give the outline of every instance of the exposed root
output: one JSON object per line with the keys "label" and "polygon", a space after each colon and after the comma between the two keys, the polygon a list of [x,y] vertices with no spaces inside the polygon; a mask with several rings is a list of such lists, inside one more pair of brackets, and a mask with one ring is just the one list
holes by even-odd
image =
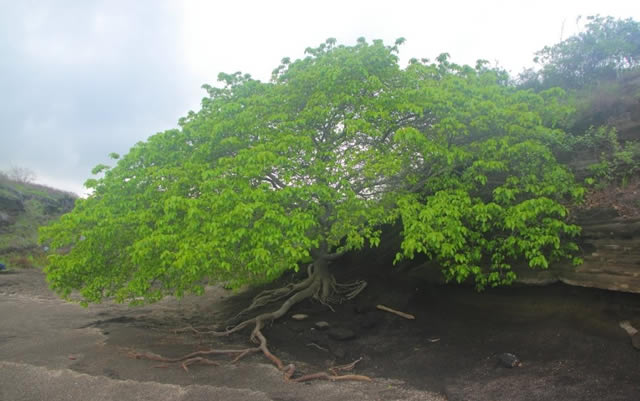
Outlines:
{"label": "exposed root", "polygon": [[366,288],[367,282],[361,280],[350,283],[341,284],[336,282],[334,277],[333,279],[332,286],[333,291],[329,299],[330,303],[342,303],[346,301],[350,300],[354,298],[361,292]]}
{"label": "exposed root", "polygon": [[329,352],[329,350],[328,349],[317,344],[312,342],[313,343],[308,343],[307,346],[313,347],[325,352]]}
{"label": "exposed root", "polygon": [[334,277],[328,273],[326,265],[314,268],[310,265],[308,271],[308,278],[297,284],[273,290],[264,291],[255,298],[251,306],[238,314],[235,318],[259,307],[253,305],[261,305],[273,302],[276,298],[281,299],[283,294],[290,295],[276,311],[261,314],[253,318],[245,320],[233,326],[222,331],[204,332],[215,336],[227,336],[243,329],[251,325],[263,324],[276,320],[289,311],[291,307],[305,299],[312,298],[331,308],[330,304],[341,303],[356,297],[368,284],[364,281],[357,281],[353,283],[341,284],[337,283]]}
{"label": "exposed root", "polygon": [[282,317],[296,304],[308,298],[315,299],[323,304],[340,303],[355,297],[366,287],[366,282],[362,281],[346,284],[338,284],[333,276],[328,273],[327,261],[308,266],[308,278],[301,282],[276,289],[264,291],[257,295],[250,306],[231,319],[236,320],[250,312],[279,300],[285,299],[279,308],[274,311],[260,314],[221,331],[210,331],[205,328],[196,328],[189,326],[175,331],[190,332],[198,335],[227,336],[254,325],[249,339],[258,345],[252,348],[229,350],[211,350],[194,352],[179,358],[167,358],[151,353],[133,353],[129,355],[138,359],[144,358],[169,363],[180,363],[184,370],[188,371],[188,365],[199,363],[211,365],[219,364],[205,357],[212,355],[229,355],[234,356],[232,363],[236,362],[248,354],[260,352],[276,366],[283,374],[285,381],[302,382],[314,380],[345,381],[349,380],[358,381],[371,381],[370,377],[353,374],[340,374],[338,372],[352,370],[361,358],[349,364],[331,368],[330,373],[322,372],[304,375],[294,378],[296,368],[294,364],[286,364],[269,350],[267,340],[261,330],[267,324]]}
{"label": "exposed root", "polygon": [[338,371],[343,370],[352,370],[362,358],[355,361],[350,364],[336,367],[330,370],[331,374],[325,372],[321,372],[305,375],[295,378],[293,378],[296,368],[294,364],[285,365],[278,357],[271,353],[267,346],[267,341],[257,325],[252,334],[252,338],[257,338],[260,344],[259,347],[265,356],[274,363],[279,370],[283,372],[285,381],[302,382],[316,380],[343,381],[373,381],[368,376],[351,374],[343,375],[338,374]]}
{"label": "exposed root", "polygon": [[[236,355],[234,362],[251,353],[259,352],[260,348],[254,348],[235,350],[219,350],[217,349],[198,351],[176,358],[167,358],[150,352],[140,353],[132,351],[127,354],[132,358],[139,359],[146,359],[169,363],[180,363],[181,367],[186,371],[188,371],[188,366],[196,363],[219,366],[219,363],[204,357],[210,355]],[[168,365],[157,365],[158,368],[162,367],[163,368],[168,367]]]}
{"label": "exposed root", "polygon": [[184,332],[191,332],[195,335],[211,334],[214,331],[209,327],[204,327],[196,328],[190,325],[185,327],[173,330],[175,334],[181,333]]}
{"label": "exposed root", "polygon": [[229,319],[229,323],[238,322],[242,317],[255,310],[283,299],[295,292],[308,287],[313,279],[313,268],[310,264],[307,269],[308,277],[304,281],[297,283],[291,283],[284,287],[263,291],[254,298],[251,305],[237,314],[233,318]]}
{"label": "exposed root", "polygon": [[337,376],[322,372],[318,373],[310,374],[299,377],[291,380],[291,381],[296,382],[304,382],[314,380],[344,381],[362,381],[371,382],[372,380],[369,376],[351,374],[345,375],[341,375]]}
{"label": "exposed root", "polygon": [[340,371],[351,371],[355,368],[356,364],[360,362],[363,358],[364,357],[361,357],[356,360],[348,364],[343,365],[335,366],[329,369],[329,371],[333,373],[334,375],[338,375]]}
{"label": "exposed root", "polygon": [[190,365],[196,363],[200,363],[204,364],[209,365],[219,366],[219,363],[206,358],[200,357],[195,357],[197,358],[193,358],[185,360],[181,365],[183,369],[187,372],[188,372],[188,365]]}

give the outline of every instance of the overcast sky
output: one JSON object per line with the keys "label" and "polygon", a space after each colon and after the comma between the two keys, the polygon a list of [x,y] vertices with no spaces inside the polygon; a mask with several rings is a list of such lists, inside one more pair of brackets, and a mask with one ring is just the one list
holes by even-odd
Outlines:
{"label": "overcast sky", "polygon": [[204,93],[199,87],[205,83],[215,84],[218,72],[243,71],[265,81],[283,57],[300,58],[306,47],[318,45],[329,37],[336,37],[339,43],[354,44],[357,38],[380,39],[391,45],[399,36],[407,39],[400,52],[403,63],[412,57],[433,59],[442,52],[450,53],[454,62],[473,64],[480,58],[498,63],[515,74],[531,65],[534,52],[574,33],[582,23],[576,21],[577,17],[597,14],[640,20],[640,6],[633,0],[530,1],[427,1],[345,1],[210,1],[74,0],[28,1],[0,0],[0,171],[14,166],[28,168],[36,173],[38,182],[80,194],[93,166],[107,162],[109,152],[126,153],[131,146],[157,132],[176,127],[177,120],[191,110],[197,110]]}

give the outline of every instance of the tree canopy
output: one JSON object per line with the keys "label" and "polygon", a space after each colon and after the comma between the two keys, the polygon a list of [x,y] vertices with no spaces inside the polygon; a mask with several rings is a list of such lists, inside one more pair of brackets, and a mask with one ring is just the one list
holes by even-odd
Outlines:
{"label": "tree canopy", "polygon": [[576,89],[591,86],[599,81],[615,79],[624,71],[636,68],[640,65],[640,23],[630,18],[626,19],[619,19],[597,15],[588,17],[585,30],[562,41],[552,46],[548,46],[537,52],[534,60],[542,67],[539,72],[527,71],[524,75],[525,84],[547,88],[555,86],[571,89]]}
{"label": "tree canopy", "polygon": [[167,294],[181,295],[188,291],[201,292],[206,281],[226,282],[234,286],[271,280],[306,263],[324,267],[348,251],[379,245],[382,225],[400,224],[403,239],[396,260],[425,254],[441,266],[447,278],[462,281],[472,276],[479,287],[509,283],[515,278],[510,266],[523,261],[533,268],[546,268],[551,261],[570,256],[577,246],[569,239],[580,230],[567,222],[567,204],[582,195],[570,172],[556,160],[555,152],[562,148],[565,134],[557,127],[571,112],[558,89],[535,93],[506,86],[506,76],[480,62],[475,67],[455,65],[444,54],[434,62],[413,60],[405,69],[398,64],[398,47],[361,39],[353,46],[338,45],[332,38],[317,48],[307,48],[307,57],[294,61],[284,58],[269,82],[261,82],[241,73],[219,75],[221,86],[204,86],[208,93],[198,112],[189,112],[176,129],[159,133],[137,144],[112,167],[98,166],[93,171],[104,175],[85,184],[94,191],[87,199],[78,200],[74,210],[41,231],[41,241],[49,244],[53,251],[46,272],[53,288],[67,298],[77,288],[85,302],[98,302],[107,296],[122,301],[154,301]]}

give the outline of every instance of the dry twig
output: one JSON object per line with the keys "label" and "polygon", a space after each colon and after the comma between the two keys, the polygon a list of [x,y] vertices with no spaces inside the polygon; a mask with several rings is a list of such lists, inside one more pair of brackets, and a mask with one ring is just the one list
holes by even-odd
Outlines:
{"label": "dry twig", "polygon": [[392,313],[397,315],[406,319],[413,320],[415,319],[415,316],[410,314],[395,310],[395,309],[390,308],[383,305],[377,305],[376,307],[377,309]]}

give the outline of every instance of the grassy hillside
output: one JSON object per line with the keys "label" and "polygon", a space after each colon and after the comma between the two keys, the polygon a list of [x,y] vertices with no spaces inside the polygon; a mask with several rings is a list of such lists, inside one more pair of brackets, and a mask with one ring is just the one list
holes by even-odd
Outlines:
{"label": "grassy hillside", "polygon": [[0,175],[0,262],[10,267],[29,267],[33,265],[39,265],[43,253],[37,245],[37,234],[38,228],[72,209],[76,198],[74,194],[35,184],[14,181],[9,179],[5,175]]}

